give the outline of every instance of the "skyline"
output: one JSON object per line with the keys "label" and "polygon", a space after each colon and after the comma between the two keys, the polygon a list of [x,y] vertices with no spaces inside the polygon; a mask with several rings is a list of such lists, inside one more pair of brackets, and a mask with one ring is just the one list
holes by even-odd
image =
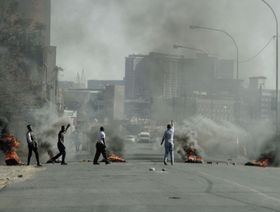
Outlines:
{"label": "skyline", "polygon": [[[221,59],[235,59],[235,50],[233,44],[226,36],[213,32],[189,29],[190,24],[218,28],[225,30],[232,34],[237,41],[240,51],[240,61],[244,60],[256,54],[268,41],[275,33],[275,24],[271,12],[261,1],[251,0],[242,1],[222,0],[214,0],[210,1],[200,0],[177,1],[156,0],[152,2],[135,0],[110,0],[105,2],[96,0],[83,0],[83,4],[73,1],[59,0],[61,1],[52,1],[52,11],[51,44],[57,46],[57,64],[64,69],[62,80],[74,80],[77,73],[84,69],[86,73],[87,79],[122,79],[124,75],[124,65],[125,57],[133,53],[146,54],[153,51],[164,53],[184,55],[186,57],[193,57],[196,52],[183,50],[173,49],[173,43],[205,49],[211,54]],[[275,40],[256,58],[246,63],[240,63],[240,78],[245,79],[251,76],[263,75],[267,77],[267,87],[273,88],[275,83]],[[280,3],[275,0],[268,1],[275,10],[280,12]]]}

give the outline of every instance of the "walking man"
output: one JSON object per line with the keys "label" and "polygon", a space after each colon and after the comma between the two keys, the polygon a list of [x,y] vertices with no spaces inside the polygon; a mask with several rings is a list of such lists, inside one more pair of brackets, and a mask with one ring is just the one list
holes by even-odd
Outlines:
{"label": "walking man", "polygon": [[105,127],[101,126],[97,136],[96,151],[93,163],[95,165],[99,165],[98,159],[99,159],[101,153],[104,159],[106,164],[109,164],[110,163],[108,159],[107,160],[106,149],[105,137],[106,137],[104,130],[104,128]]}
{"label": "walking man", "polygon": [[64,145],[64,136],[70,126],[70,124],[68,124],[66,128],[66,130],[64,125],[60,127],[62,128],[61,129],[58,134],[58,141],[57,145],[59,152],[57,155],[52,158],[51,157],[51,161],[55,162],[55,160],[59,158],[61,155],[62,157],[61,165],[67,165],[67,163],[65,161],[66,153],[65,149],[66,149]]}
{"label": "walking man", "polygon": [[33,133],[32,127],[31,125],[27,125],[27,128],[28,130],[26,134],[26,138],[28,146],[28,156],[27,165],[30,165],[31,155],[32,157],[32,152],[36,153],[35,154],[36,159],[37,163],[37,166],[41,166],[40,162],[39,162],[38,145],[36,141],[35,137]]}
{"label": "walking man", "polygon": [[167,125],[167,129],[165,130],[164,135],[162,139],[161,144],[162,145],[164,141],[165,152],[164,157],[164,165],[167,165],[168,156],[170,156],[171,161],[171,165],[175,164],[174,163],[174,145],[173,141],[174,131],[174,124],[172,119],[170,124]]}

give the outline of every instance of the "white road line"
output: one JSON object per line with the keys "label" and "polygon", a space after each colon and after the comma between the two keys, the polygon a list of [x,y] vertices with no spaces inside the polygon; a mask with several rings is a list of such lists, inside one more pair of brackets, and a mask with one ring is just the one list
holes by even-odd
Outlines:
{"label": "white road line", "polygon": [[219,180],[221,180],[225,182],[229,183],[233,185],[240,186],[238,187],[244,188],[263,197],[264,198],[272,200],[277,202],[280,203],[280,199],[270,196],[262,192],[252,188],[251,187],[240,184],[234,181],[229,180],[222,178],[212,175],[208,174],[204,172],[199,171],[200,174],[210,177],[215,178]]}

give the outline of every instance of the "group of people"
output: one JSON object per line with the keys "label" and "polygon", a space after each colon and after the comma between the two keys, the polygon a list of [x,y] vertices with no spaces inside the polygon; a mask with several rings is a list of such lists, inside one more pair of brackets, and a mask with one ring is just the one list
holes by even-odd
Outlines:
{"label": "group of people", "polygon": [[[33,130],[31,125],[27,125],[27,129],[26,138],[28,146],[28,154],[27,165],[30,165],[30,161],[32,156],[33,151],[35,154],[36,159],[37,163],[37,166],[42,166],[40,162],[38,150],[38,144],[34,135]],[[106,147],[105,138],[106,136],[104,131],[104,127],[100,127],[100,130],[97,137],[96,150],[96,151],[93,163],[95,165],[99,165],[99,164],[98,160],[101,154],[102,154],[106,164],[110,163],[107,157],[106,152]],[[57,147],[59,151],[60,152],[49,160],[50,162],[54,162],[61,156],[62,156],[61,165],[68,165],[65,161],[66,153],[66,148],[64,144],[64,136],[69,128],[71,124],[68,124],[65,129],[65,125],[61,126],[61,129],[58,134],[58,138]]]}
{"label": "group of people", "polygon": [[[163,163],[164,161],[164,165],[167,165],[168,157],[170,157],[171,165],[175,164],[174,163],[174,145],[173,141],[174,131],[174,124],[173,119],[170,124],[167,125],[167,128],[164,133],[161,143],[161,146],[164,142],[165,151],[164,158]],[[101,126],[97,136],[96,149],[96,151],[93,162],[94,165],[99,165],[98,161],[101,153],[103,157],[106,164],[110,164],[110,162],[107,157],[106,152],[106,146],[105,137],[106,139],[105,131],[103,126]],[[31,125],[27,125],[27,129],[26,138],[28,146],[28,154],[27,165],[30,165],[31,156],[33,151],[35,154],[36,159],[37,163],[37,166],[42,166],[39,159],[38,146],[38,144],[35,137],[33,133],[32,127]],[[57,147],[59,151],[60,152],[49,160],[49,161],[54,162],[61,156],[62,156],[61,165],[68,165],[65,161],[66,153],[66,149],[64,143],[64,136],[70,126],[70,124],[68,124],[65,129],[65,125],[61,126],[61,129],[58,134],[58,138]]]}

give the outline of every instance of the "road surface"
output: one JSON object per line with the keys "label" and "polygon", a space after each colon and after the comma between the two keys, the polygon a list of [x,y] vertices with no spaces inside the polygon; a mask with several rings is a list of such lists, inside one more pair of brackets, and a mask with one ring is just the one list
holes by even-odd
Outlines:
{"label": "road surface", "polygon": [[[173,166],[164,166],[160,160],[162,156],[150,146],[142,145],[137,147],[140,152],[133,159],[133,154],[127,155],[130,159],[125,163],[116,163],[108,165],[102,164],[96,167],[90,162],[81,162],[82,160],[70,161],[67,167],[56,164],[45,165],[44,170],[35,173],[34,177],[23,182],[12,184],[0,191],[0,212],[28,212],[33,211],[38,212],[65,211],[98,211],[102,212],[109,211],[119,212],[130,211],[158,211],[162,212],[167,211],[204,211],[211,212],[224,211],[228,212],[235,211],[243,212],[252,211],[280,211],[280,188],[279,184],[280,174],[280,168],[263,168],[239,166],[220,164],[191,164],[177,163]],[[155,171],[150,171],[149,168],[155,168]]]}

